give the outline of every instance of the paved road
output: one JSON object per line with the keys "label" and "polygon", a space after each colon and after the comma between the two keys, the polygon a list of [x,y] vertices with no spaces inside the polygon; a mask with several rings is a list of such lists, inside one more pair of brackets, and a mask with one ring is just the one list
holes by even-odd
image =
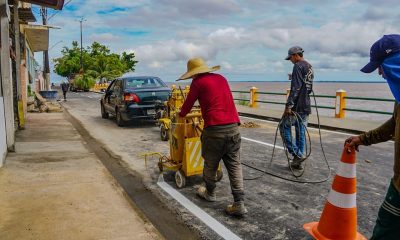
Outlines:
{"label": "paved road", "polygon": [[[327,181],[319,184],[297,183],[284,180],[264,174],[260,179],[245,181],[246,203],[249,210],[248,216],[243,219],[236,219],[226,216],[223,212],[224,206],[232,200],[227,177],[219,184],[217,193],[218,201],[214,203],[205,203],[196,197],[195,190],[201,182],[201,176],[189,178],[186,188],[178,190],[184,196],[238,236],[244,239],[310,239],[302,227],[303,224],[312,221],[318,221],[332,182],[332,177]],[[108,149],[123,159],[129,167],[142,174],[147,185],[169,208],[175,209],[178,218],[182,219],[189,226],[199,231],[210,239],[221,239],[218,235],[158,187],[158,169],[156,165],[156,159],[151,159],[146,165],[140,154],[147,152],[160,152],[168,155],[168,143],[160,141],[159,129],[151,123],[136,123],[120,129],[115,123],[114,119],[101,119],[100,114],[99,100],[102,94],[90,93],[68,93],[69,100],[63,104],[73,116],[79,120],[89,133]],[[357,157],[358,163],[357,173],[358,181],[358,193],[357,198],[359,231],[367,237],[371,235],[379,206],[383,199],[388,182],[392,175],[393,159],[393,142],[388,142],[369,147],[362,147]],[[249,122],[257,123],[258,127],[254,128],[241,128],[242,142],[241,159],[246,164],[293,179],[287,167],[287,161],[284,153],[280,148],[276,149],[274,158],[270,166],[270,161],[277,123],[242,117],[242,123]],[[318,130],[309,128],[313,151],[307,163],[306,173],[300,180],[313,181],[324,179],[329,174],[319,143]],[[328,162],[334,172],[338,164],[344,141],[348,135],[330,131],[322,131],[323,144]],[[252,178],[260,176],[260,172],[244,166],[244,178]],[[169,185],[175,187],[172,173],[164,173],[164,179]],[[282,146],[282,142],[278,138],[277,147]]]}

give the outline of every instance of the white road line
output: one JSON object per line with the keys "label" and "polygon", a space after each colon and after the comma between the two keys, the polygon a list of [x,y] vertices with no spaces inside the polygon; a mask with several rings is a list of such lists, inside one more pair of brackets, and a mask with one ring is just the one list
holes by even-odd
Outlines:
{"label": "white road line", "polygon": [[[242,137],[242,139],[253,142],[268,146],[273,147],[274,145],[272,144],[263,142],[256,140],[244,137]],[[284,148],[280,146],[276,145],[275,144],[275,148],[284,150]]]}
{"label": "white road line", "polygon": [[88,98],[94,98],[92,96],[88,96]]}
{"label": "white road line", "polygon": [[220,236],[224,239],[231,240],[240,240],[241,238],[236,235],[231,231],[227,228],[196,205],[179,192],[173,188],[166,182],[158,181],[157,184],[159,186],[173,198],[198,218],[205,224],[214,231]]}
{"label": "white road line", "polygon": [[[333,133],[342,135],[351,136],[355,135],[356,134],[351,134],[340,132],[329,130],[321,129],[321,132]],[[271,123],[274,123],[276,126],[278,123],[274,121],[272,121],[261,119],[254,118],[250,117],[240,116],[240,118],[254,119],[255,120]],[[317,132],[318,128],[308,127],[308,129],[316,130]]]}

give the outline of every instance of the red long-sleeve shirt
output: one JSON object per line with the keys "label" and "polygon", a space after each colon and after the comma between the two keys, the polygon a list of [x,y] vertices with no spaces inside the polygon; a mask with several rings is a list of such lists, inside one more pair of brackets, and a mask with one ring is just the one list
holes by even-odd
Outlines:
{"label": "red long-sleeve shirt", "polygon": [[209,126],[220,125],[225,125],[235,123],[240,123],[239,117],[236,109],[231,91],[227,80],[219,74],[207,73],[199,76],[192,81],[188,95],[181,109],[180,116],[183,117],[188,114],[196,101],[197,99],[200,105],[202,116],[205,122],[204,127],[205,128]]}

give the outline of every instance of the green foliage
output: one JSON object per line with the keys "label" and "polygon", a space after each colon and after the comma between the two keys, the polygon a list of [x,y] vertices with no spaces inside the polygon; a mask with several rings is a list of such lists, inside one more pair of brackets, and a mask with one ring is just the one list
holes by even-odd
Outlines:
{"label": "green foliage", "polygon": [[95,80],[94,78],[90,76],[85,74],[83,75],[79,74],[78,76],[77,74],[73,82],[76,87],[85,91],[87,91],[94,86],[95,82]]}
{"label": "green foliage", "polygon": [[27,85],[27,93],[28,97],[34,96],[35,95],[31,88],[31,85]]}
{"label": "green foliage", "polygon": [[[54,72],[63,77],[66,77],[70,79],[74,77],[73,76],[79,72],[80,68],[80,49],[77,42],[73,40],[72,44],[72,48],[64,47],[61,52],[63,56],[54,60],[55,64],[55,67]],[[84,50],[82,54],[87,56],[87,52]]]}
{"label": "green foliage", "polygon": [[[135,70],[135,66],[138,61],[134,61],[135,57],[134,53],[127,54],[129,53],[124,52],[120,55],[115,53],[112,53],[108,47],[97,42],[93,42],[91,46],[83,49],[82,53],[83,71],[81,72],[81,67],[80,62],[81,52],[77,42],[73,40],[71,49],[65,46],[61,52],[64,56],[54,59],[55,65],[55,73],[61,76],[66,77],[69,79],[73,79],[78,73],[85,73],[85,77],[89,77],[95,80],[99,80],[102,79],[108,81],[120,76],[127,72]],[[81,80],[76,81],[81,83]]]}

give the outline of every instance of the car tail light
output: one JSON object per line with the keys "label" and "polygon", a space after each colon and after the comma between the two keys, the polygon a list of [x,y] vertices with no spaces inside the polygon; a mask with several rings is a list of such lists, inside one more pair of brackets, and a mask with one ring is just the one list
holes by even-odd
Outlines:
{"label": "car tail light", "polygon": [[131,93],[125,93],[124,96],[124,101],[126,102],[130,102],[139,103],[140,101],[139,97],[135,94]]}

